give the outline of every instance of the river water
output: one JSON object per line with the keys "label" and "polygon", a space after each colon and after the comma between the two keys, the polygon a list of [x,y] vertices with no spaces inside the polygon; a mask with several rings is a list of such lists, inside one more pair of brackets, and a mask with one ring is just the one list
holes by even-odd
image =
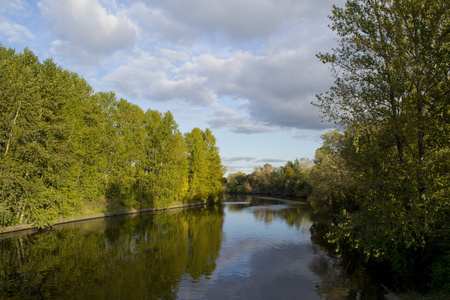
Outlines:
{"label": "river water", "polygon": [[322,239],[316,235],[310,236],[312,223],[307,204],[287,202],[274,199],[251,197],[234,198],[230,196],[222,205],[133,216],[117,217],[58,226],[48,231],[36,233],[22,233],[6,238],[0,236],[0,299],[336,299],[383,299],[383,290],[369,279],[364,270],[337,257],[316,242]]}

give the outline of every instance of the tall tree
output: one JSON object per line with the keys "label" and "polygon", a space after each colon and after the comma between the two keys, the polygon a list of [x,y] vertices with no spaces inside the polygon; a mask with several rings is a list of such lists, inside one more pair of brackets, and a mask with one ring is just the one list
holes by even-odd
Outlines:
{"label": "tall tree", "polygon": [[329,93],[318,95],[318,105],[325,115],[346,130],[340,154],[349,168],[355,172],[357,211],[344,211],[339,227],[342,234],[336,232],[335,241],[346,241],[353,247],[361,249],[369,257],[383,257],[401,269],[411,272],[410,255],[417,249],[432,248],[444,237],[442,215],[449,215],[448,193],[450,150],[449,132],[450,64],[450,2],[427,0],[362,0],[347,2],[345,8],[334,7],[331,27],[340,37],[339,46],[330,53],[317,55],[321,61],[330,65],[336,80]]}
{"label": "tall tree", "polygon": [[191,199],[204,201],[209,200],[217,200],[218,196],[223,192],[223,177],[225,170],[221,162],[215,138],[209,129],[203,131],[198,128],[194,128],[191,132],[185,134],[188,156],[188,164],[189,194]]}
{"label": "tall tree", "polygon": [[332,29],[336,31],[341,38],[339,47],[331,54],[318,54],[319,58],[325,63],[330,63],[336,79],[335,85],[328,94],[318,96],[318,105],[328,117],[344,127],[353,126],[356,145],[359,138],[369,141],[373,135],[382,134],[388,147],[393,146],[396,150],[396,159],[405,172],[402,176],[413,175],[406,182],[415,184],[414,191],[403,191],[405,208],[409,206],[413,200],[420,198],[424,201],[427,197],[426,179],[429,175],[424,169],[426,163],[439,157],[444,152],[435,149],[448,147],[448,122],[450,78],[448,77],[449,63],[449,1],[389,0],[365,0],[363,1],[348,1],[345,9],[335,7],[331,18],[333,22]]}
{"label": "tall tree", "polygon": [[206,128],[203,134],[203,140],[207,147],[206,158],[209,163],[208,174],[207,178],[208,188],[210,191],[210,196],[211,200],[217,201],[219,196],[223,193],[223,177],[226,171],[225,167],[222,165],[218,147],[216,145],[216,140],[210,129]]}
{"label": "tall tree", "polygon": [[[145,114],[139,107],[123,99],[118,100],[113,92],[95,92],[83,78],[60,67],[50,59],[41,62],[28,48],[21,53],[0,46],[0,226],[29,222],[41,227],[49,226],[57,219],[88,209],[107,208],[105,203],[110,200],[112,204],[135,208],[146,207],[165,207],[191,200],[188,192],[190,182],[192,198],[204,200],[215,197],[222,191],[222,178],[224,171],[214,137],[210,131],[196,130],[191,139],[185,139],[170,112],[160,113],[149,109]],[[190,174],[195,176],[188,177],[188,151],[185,140],[191,141],[190,156]]]}
{"label": "tall tree", "polygon": [[46,60],[41,64],[33,53],[27,49],[22,53],[15,55],[13,51],[6,51],[2,50],[2,54],[10,57],[3,60],[2,77],[2,104],[1,109],[2,117],[2,129],[1,178],[0,183],[2,187],[1,198],[4,206],[8,206],[14,213],[19,222],[25,221],[34,222],[39,226],[44,226],[52,222],[60,216],[67,215],[74,206],[73,200],[62,191],[70,186],[69,174],[73,161],[70,135],[71,129],[69,100],[71,96],[71,74],[57,66],[52,60]]}
{"label": "tall tree", "polygon": [[108,177],[107,190],[107,196],[110,197],[122,199],[123,204],[128,207],[137,207],[141,197],[137,180],[141,173],[139,168],[145,156],[144,149],[146,134],[144,126],[145,114],[141,108],[122,99],[113,101],[114,105],[111,114],[107,127],[108,144],[109,152],[104,154],[108,157],[107,170]]}
{"label": "tall tree", "polygon": [[148,191],[148,196],[151,200],[151,205],[159,207],[166,207],[175,201],[181,201],[187,191],[187,172],[186,149],[184,139],[171,113],[167,112],[163,114],[157,111],[151,110],[146,111],[146,135],[144,169],[147,176],[146,180]]}
{"label": "tall tree", "polygon": [[32,181],[32,173],[35,169],[33,163],[34,141],[36,122],[39,117],[41,102],[39,95],[36,91],[38,87],[38,75],[40,71],[38,59],[28,48],[22,53],[16,55],[14,50],[0,47],[1,63],[0,72],[1,126],[0,156],[1,196],[3,205],[10,209],[17,219],[22,221],[25,217],[27,203],[33,199],[33,195],[38,194],[38,189]]}
{"label": "tall tree", "polygon": [[185,138],[187,146],[188,153],[189,173],[188,172],[190,198],[205,201],[208,196],[208,184],[207,179],[208,173],[209,163],[206,156],[207,148],[203,140],[203,132],[199,128],[195,128],[190,132],[185,134]]}

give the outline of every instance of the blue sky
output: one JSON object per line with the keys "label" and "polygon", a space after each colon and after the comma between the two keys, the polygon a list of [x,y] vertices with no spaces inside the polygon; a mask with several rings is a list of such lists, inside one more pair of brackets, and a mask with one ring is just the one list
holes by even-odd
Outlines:
{"label": "blue sky", "polygon": [[143,108],[172,112],[183,133],[195,127],[211,129],[216,138],[222,160],[229,173],[241,171],[250,174],[254,167],[269,163],[276,167],[296,158],[313,158],[315,151],[321,144],[320,136],[333,125],[322,122],[318,109],[310,104],[318,93],[327,91],[333,82],[327,67],[314,57],[316,53],[330,51],[336,43],[334,34],[328,27],[332,4],[343,6],[345,0],[124,0],[0,0],[0,44],[21,53],[27,45],[41,60],[51,58],[64,68],[79,74],[97,91],[114,91],[119,98],[123,98]]}

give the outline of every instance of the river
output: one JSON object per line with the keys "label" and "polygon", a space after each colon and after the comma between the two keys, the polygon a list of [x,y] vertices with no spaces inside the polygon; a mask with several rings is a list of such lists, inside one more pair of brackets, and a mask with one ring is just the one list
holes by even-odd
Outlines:
{"label": "river", "polygon": [[223,204],[205,207],[148,214],[109,218],[57,226],[44,232],[18,233],[7,238],[0,236],[0,299],[383,299],[384,291],[369,279],[363,269],[343,261],[315,242],[321,239],[310,234],[312,223],[308,207],[305,203],[254,197],[235,197],[229,196]]}

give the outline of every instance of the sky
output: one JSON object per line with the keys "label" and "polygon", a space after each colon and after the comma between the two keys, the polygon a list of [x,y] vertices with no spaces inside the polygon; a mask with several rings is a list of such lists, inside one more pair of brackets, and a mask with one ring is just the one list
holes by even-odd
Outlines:
{"label": "sky", "polygon": [[28,46],[41,61],[51,58],[60,66],[81,76],[97,91],[114,91],[116,96],[139,106],[144,110],[155,109],[164,112],[170,110],[183,133],[197,127],[203,130],[209,127],[216,139],[222,161],[227,169],[227,174],[238,172],[251,173],[255,167],[268,163],[276,167],[299,158],[314,158],[315,150],[322,145],[321,135],[334,126],[322,119],[319,109],[310,103],[316,100],[315,95],[328,91],[334,82],[327,65],[323,65],[315,56],[319,52],[329,52],[337,44],[335,35],[329,27],[332,5],[343,6],[346,0],[38,0],[0,0],[0,42],[3,47],[15,49],[18,53]]}

